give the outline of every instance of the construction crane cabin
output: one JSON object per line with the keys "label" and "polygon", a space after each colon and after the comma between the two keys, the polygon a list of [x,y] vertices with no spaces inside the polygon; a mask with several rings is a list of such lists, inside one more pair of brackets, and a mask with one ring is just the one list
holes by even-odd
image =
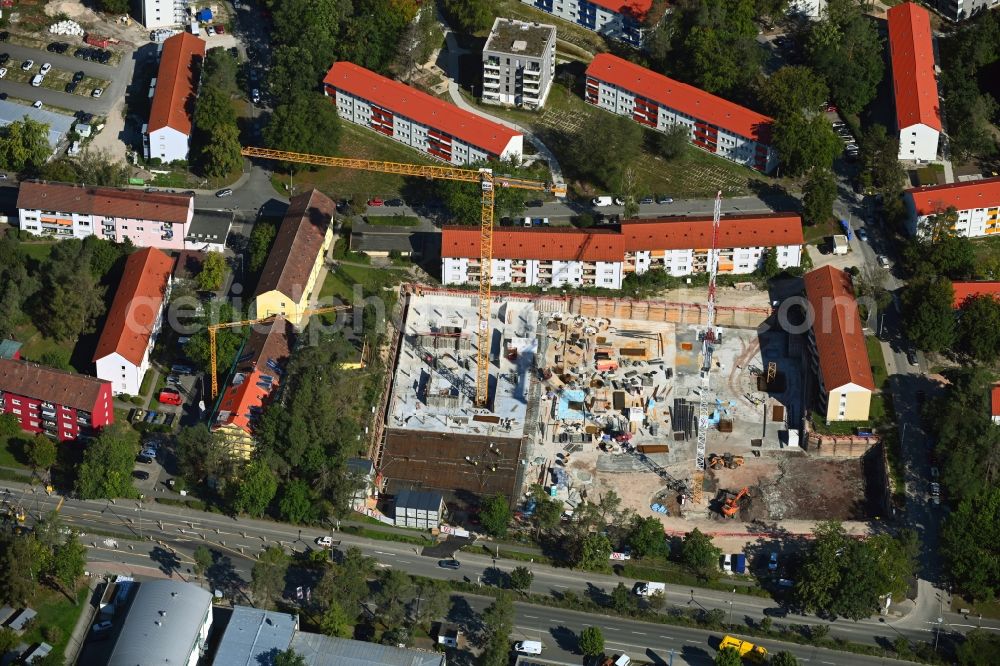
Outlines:
{"label": "construction crane cabin", "polygon": [[[316,155],[245,146],[241,151],[244,156],[317,166],[346,168],[436,179],[450,180],[477,184],[481,190],[480,249],[480,268],[477,313],[477,365],[475,403],[478,408],[489,407],[489,368],[492,271],[495,186],[553,193],[556,197],[566,197],[566,185],[548,183],[505,176],[495,176],[490,168],[475,169],[438,165],[423,165]],[[214,332],[210,330],[212,341],[213,397],[217,394],[217,384],[214,372],[215,360]]]}

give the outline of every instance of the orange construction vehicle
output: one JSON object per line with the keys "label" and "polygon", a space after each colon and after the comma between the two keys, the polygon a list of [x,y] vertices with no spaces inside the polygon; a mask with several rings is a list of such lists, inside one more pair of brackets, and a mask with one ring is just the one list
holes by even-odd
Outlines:
{"label": "orange construction vehicle", "polygon": [[749,487],[744,487],[733,497],[726,500],[722,508],[722,514],[728,518],[734,517],[740,508],[740,501],[749,494]]}

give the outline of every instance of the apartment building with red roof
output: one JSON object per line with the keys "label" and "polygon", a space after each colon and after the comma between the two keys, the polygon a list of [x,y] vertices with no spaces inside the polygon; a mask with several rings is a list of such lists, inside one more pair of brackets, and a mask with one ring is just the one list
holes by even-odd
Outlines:
{"label": "apartment building with red roof", "polygon": [[324,94],[334,99],[339,117],[369,128],[437,159],[457,166],[493,158],[521,157],[523,150],[523,135],[509,127],[490,121],[400,82],[382,76],[353,63],[335,62],[323,79]]}
{"label": "apartment building with red roof", "polygon": [[192,126],[192,115],[199,84],[201,68],[206,52],[206,41],[186,32],[182,32],[165,40],[162,46],[158,71],[152,90],[152,99],[148,123],[143,128],[144,152],[147,159],[157,158],[166,163],[188,159]]}
{"label": "apartment building with red roof", "polygon": [[888,9],[887,16],[892,77],[896,114],[896,123],[899,134],[899,160],[936,160],[939,138],[942,131],[941,112],[935,70],[935,59],[929,11],[913,2],[906,2]]}
{"label": "apartment building with red roof", "polygon": [[280,315],[263,323],[254,325],[237,361],[233,375],[221,393],[219,406],[212,425],[213,430],[223,435],[230,453],[235,457],[246,459],[253,453],[255,425],[265,406],[269,404],[279,387],[293,346],[294,330],[290,322]]}
{"label": "apartment building with red roof", "polygon": [[128,239],[137,247],[154,247],[166,250],[182,250],[194,215],[194,195],[159,192],[146,193],[140,190],[42,181],[22,181],[19,186],[17,204],[20,229],[34,235],[57,239],[78,238],[95,235],[106,240],[122,242]]}
{"label": "apartment building with red roof", "polygon": [[604,53],[596,55],[586,70],[585,101],[609,112],[627,117],[649,128],[664,132],[676,125],[688,127],[692,144],[711,153],[766,173],[773,171],[778,163],[778,156],[771,146],[773,122],[771,118],[613,55]]}
{"label": "apartment building with red roof", "polygon": [[851,278],[844,272],[829,265],[810,272],[804,276],[805,292],[809,307],[810,332],[808,337],[811,367],[818,381],[820,413],[825,415],[826,421],[868,421],[871,397],[876,388]]}
{"label": "apartment building with red roof", "polygon": [[[619,290],[628,274],[658,269],[678,277],[704,272],[709,264],[712,238],[712,219],[705,217],[628,220],[613,228],[582,229],[570,228],[499,228],[494,231],[491,279],[493,285],[599,287]],[[780,268],[800,266],[803,237],[800,216],[788,213],[721,218],[717,256],[720,273],[747,274],[760,268],[768,251],[775,252]],[[445,226],[442,232],[443,284],[454,285],[475,283],[480,277],[479,227]]]}
{"label": "apartment building with red roof", "polygon": [[11,413],[19,419],[22,430],[32,433],[44,433],[62,442],[96,435],[99,429],[114,422],[114,408],[110,382],[89,376],[56,369],[21,360],[0,359],[0,413]]}
{"label": "apartment building with red roof", "polygon": [[952,231],[958,235],[972,237],[995,235],[1000,231],[1000,177],[940,185],[914,188],[904,192],[904,203],[908,212],[908,226],[910,233],[914,235],[926,233],[926,226],[930,218],[953,208],[957,213],[952,225]]}
{"label": "apartment building with red roof", "polygon": [[653,6],[653,0],[520,0],[524,3],[561,19],[609,37],[637,46],[641,45],[648,16]]}
{"label": "apartment building with red roof", "polygon": [[142,380],[149,367],[149,358],[159,333],[171,289],[174,259],[156,248],[146,248],[132,253],[128,258],[93,357],[98,378],[111,382],[114,394],[139,395]]}

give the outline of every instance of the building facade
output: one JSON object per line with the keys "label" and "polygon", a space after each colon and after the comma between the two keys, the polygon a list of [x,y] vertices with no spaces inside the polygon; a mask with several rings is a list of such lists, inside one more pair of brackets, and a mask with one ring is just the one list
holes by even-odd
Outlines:
{"label": "building facade", "polygon": [[82,238],[92,235],[115,242],[123,242],[127,239],[138,247],[154,247],[166,250],[184,250],[184,240],[193,217],[193,195],[164,193],[146,193],[140,190],[134,190],[37,181],[25,181],[20,184],[17,202],[20,229],[37,236],[52,237],[57,239]]}
{"label": "building facade", "polygon": [[115,422],[111,385],[108,381],[55,369],[20,360],[0,359],[0,412],[13,414],[18,417],[22,430],[32,433],[44,433],[61,441],[66,441],[95,436],[99,429]]}
{"label": "building facade", "polygon": [[182,666],[196,666],[205,651],[213,619],[212,594],[198,585],[172,580],[152,580],[139,583],[107,662],[108,666],[133,666],[152,662]]}
{"label": "building facade", "polygon": [[323,80],[325,94],[334,99],[339,117],[373,130],[435,158],[457,166],[496,158],[521,157],[523,150],[523,135],[507,127],[480,117],[402,83],[386,78],[350,62],[335,62]]}
{"label": "building facade", "polygon": [[556,30],[554,26],[520,21],[497,17],[483,51],[483,77],[482,102],[533,109],[541,108],[547,99],[555,73],[556,48]]}
{"label": "building facade", "polygon": [[908,228],[912,235],[925,234],[931,217],[944,213],[953,208],[956,215],[950,230],[957,235],[970,237],[989,236],[1000,232],[1000,177],[988,179],[916,188],[904,192],[904,203],[908,212]]}
{"label": "building facade", "polygon": [[887,14],[892,77],[896,111],[896,123],[899,134],[899,160],[936,160],[939,140],[942,129],[940,105],[935,70],[935,60],[929,12],[915,3],[907,2],[892,7]]}
{"label": "building facade", "polygon": [[613,39],[617,39],[635,46],[641,45],[648,14],[653,4],[652,0],[520,0],[524,3],[557,17]]}
{"label": "building facade", "polygon": [[146,29],[153,30],[159,28],[175,26],[184,23],[188,16],[187,0],[138,0],[136,8],[136,15],[138,20]]}
{"label": "building facade", "polygon": [[941,14],[947,18],[955,21],[967,19],[985,11],[991,10],[1000,6],[1000,0],[938,0],[936,7]]}
{"label": "building facade", "polygon": [[845,272],[830,266],[826,266],[804,275],[805,292],[810,311],[807,320],[812,322],[808,337],[810,366],[817,380],[819,411],[825,415],[826,422],[843,421],[868,421],[871,397],[875,387],[858,308],[851,279]]}
{"label": "building facade", "polygon": [[173,259],[155,248],[146,248],[131,254],[128,258],[117,290],[94,354],[97,378],[109,381],[115,394],[139,395],[143,378],[149,367],[149,359],[160,330],[164,313],[168,303],[172,281]]}
{"label": "building facade", "polygon": [[819,20],[826,16],[827,8],[827,0],[790,0],[788,8],[788,13],[795,14],[813,20]]}
{"label": "building facade", "polygon": [[279,315],[272,320],[254,325],[233,372],[221,395],[218,410],[212,422],[212,430],[222,435],[229,453],[236,458],[249,459],[253,451],[255,423],[280,386],[286,365],[291,353],[294,331],[290,323]]}
{"label": "building facade", "polygon": [[[656,269],[681,277],[706,271],[712,254],[712,219],[705,217],[671,219],[625,221],[617,229],[555,229],[501,228],[494,231],[491,281],[495,286],[594,287],[620,289],[629,273],[641,274]],[[803,238],[800,216],[793,214],[777,214],[725,218],[721,219],[716,254],[720,274],[749,274],[763,266],[767,252],[774,252],[780,269],[800,266]],[[475,284],[480,278],[479,231],[476,227],[445,226],[442,233],[443,283],[447,285]]]}
{"label": "building facade", "polygon": [[298,328],[303,328],[308,320],[304,313],[310,306],[310,301],[319,286],[317,281],[333,239],[332,219],[336,211],[336,203],[316,189],[291,198],[289,207],[280,226],[260,277],[255,298],[256,316],[260,318],[280,314]]}
{"label": "building facade", "polygon": [[149,121],[143,129],[145,158],[158,159],[165,163],[188,159],[192,129],[192,120],[202,64],[206,53],[206,41],[183,31],[165,40],[160,55],[160,62],[150,109]]}
{"label": "building facade", "polygon": [[771,146],[773,119],[610,54],[598,54],[587,68],[585,98],[587,102],[612,113],[630,118],[646,127],[663,132],[678,124],[688,129],[692,144],[711,153],[766,173],[772,172],[778,163],[778,156]]}

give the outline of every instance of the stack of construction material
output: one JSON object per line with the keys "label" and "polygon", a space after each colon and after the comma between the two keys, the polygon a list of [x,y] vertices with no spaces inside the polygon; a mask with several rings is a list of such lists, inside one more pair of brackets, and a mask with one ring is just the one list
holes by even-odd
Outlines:
{"label": "stack of construction material", "polygon": [[56,23],[49,27],[50,34],[83,36],[85,33],[84,29],[77,22],[70,20],[64,20]]}

